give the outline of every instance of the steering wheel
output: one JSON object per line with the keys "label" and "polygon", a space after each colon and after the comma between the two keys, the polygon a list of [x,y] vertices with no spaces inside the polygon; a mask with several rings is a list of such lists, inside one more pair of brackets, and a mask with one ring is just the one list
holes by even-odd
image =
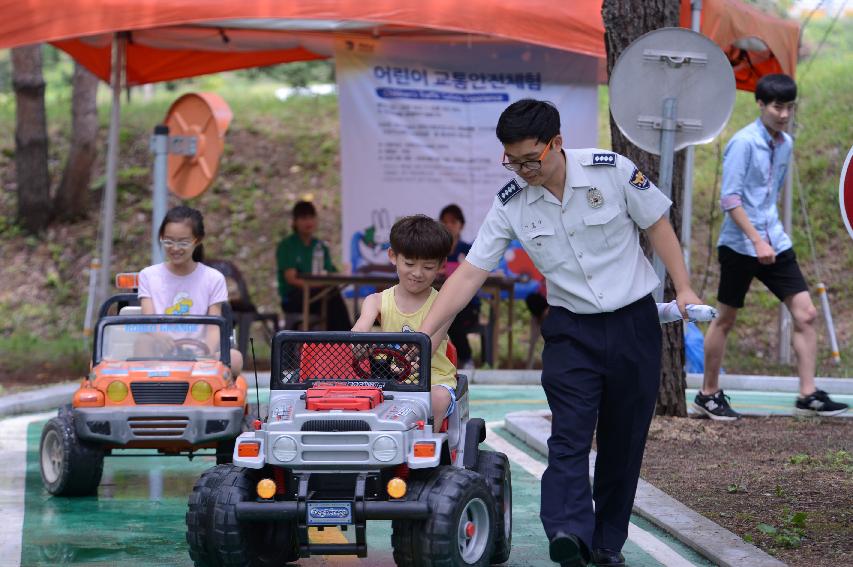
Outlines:
{"label": "steering wheel", "polygon": [[364,359],[353,358],[353,369],[360,378],[364,379],[393,377],[398,382],[403,383],[412,376],[412,362],[408,360],[404,352],[400,350],[391,348],[375,348],[369,353],[368,358],[370,364],[369,369],[365,369],[359,362]]}
{"label": "steering wheel", "polygon": [[196,349],[201,356],[209,356],[211,353],[209,346],[204,342],[200,340],[192,338],[183,338],[174,340],[174,345],[177,351],[184,347],[190,347]]}

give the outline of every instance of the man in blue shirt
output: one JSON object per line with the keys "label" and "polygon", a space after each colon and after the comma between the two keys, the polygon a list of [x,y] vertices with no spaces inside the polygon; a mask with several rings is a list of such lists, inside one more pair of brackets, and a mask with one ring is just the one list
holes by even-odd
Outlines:
{"label": "man in blue shirt", "polygon": [[794,322],[793,346],[797,356],[800,395],[795,403],[795,414],[831,416],[845,412],[848,406],[834,401],[824,392],[816,388],[814,378],[817,352],[815,322],[817,314],[795,256],[790,237],[785,233],[776,204],[792,155],[792,140],[785,130],[795,108],[797,88],[793,79],[783,73],[764,76],[757,84],[755,95],[760,113],[759,118],[735,134],[726,147],[723,160],[723,174],[720,204],[726,214],[718,241],[718,251],[721,268],[718,294],[719,316],[710,324],[705,341],[705,363],[703,387],[695,397],[694,408],[714,420],[736,420],[740,415],[730,407],[727,397],[719,387],[719,372],[727,338],[734,325],[738,309],[744,307],[744,299],[753,278],[759,279],[788,307]]}

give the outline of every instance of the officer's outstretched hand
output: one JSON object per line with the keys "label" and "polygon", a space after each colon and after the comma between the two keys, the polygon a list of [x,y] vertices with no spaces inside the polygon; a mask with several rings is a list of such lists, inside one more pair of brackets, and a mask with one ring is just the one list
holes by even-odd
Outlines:
{"label": "officer's outstretched hand", "polygon": [[690,287],[684,289],[676,291],[676,301],[680,312],[685,319],[689,319],[686,309],[687,304],[700,305],[704,303]]}

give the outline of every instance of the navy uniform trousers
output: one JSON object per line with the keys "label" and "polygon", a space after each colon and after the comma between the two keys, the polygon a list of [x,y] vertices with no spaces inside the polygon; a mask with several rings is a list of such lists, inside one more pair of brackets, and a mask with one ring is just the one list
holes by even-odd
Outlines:
{"label": "navy uniform trousers", "polygon": [[[591,549],[620,550],[625,542],[648,430],[653,414],[660,381],[661,359],[661,329],[654,300],[649,295],[614,312],[597,314],[575,314],[563,308],[552,306],[541,328],[544,339],[542,382],[552,414],[552,431],[548,443],[548,466],[542,478],[540,519],[550,540],[560,531],[576,535]],[[590,489],[588,456],[597,422],[597,456],[592,494]]]}

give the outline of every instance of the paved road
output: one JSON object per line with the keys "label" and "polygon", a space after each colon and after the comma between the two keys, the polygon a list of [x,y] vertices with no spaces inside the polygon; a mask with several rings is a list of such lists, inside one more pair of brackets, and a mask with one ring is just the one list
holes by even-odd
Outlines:
{"label": "paved road", "polygon": [[[0,515],[0,565],[52,566],[61,564],[143,566],[170,565],[192,565],[187,553],[184,519],[187,497],[195,480],[213,461],[209,458],[188,459],[157,457],[107,458],[103,482],[96,497],[70,499],[50,497],[41,484],[38,462],[38,443],[42,426],[51,413],[16,417],[0,423]],[[537,386],[471,386],[471,413],[490,422],[490,442],[493,448],[506,452],[512,461],[514,504],[513,551],[508,566],[551,566],[538,517],[540,477],[545,464],[541,456],[522,445],[501,427],[503,416],[510,411],[546,408],[543,390]],[[630,566],[664,566],[709,565],[705,560],[640,518],[633,518],[630,538],[624,550]],[[312,558],[298,563],[307,566],[334,565],[366,565],[381,567],[393,565],[390,548],[390,522],[374,522],[368,526],[369,558],[364,561],[346,557]],[[335,529],[311,535],[317,540],[341,541],[347,535]]]}

